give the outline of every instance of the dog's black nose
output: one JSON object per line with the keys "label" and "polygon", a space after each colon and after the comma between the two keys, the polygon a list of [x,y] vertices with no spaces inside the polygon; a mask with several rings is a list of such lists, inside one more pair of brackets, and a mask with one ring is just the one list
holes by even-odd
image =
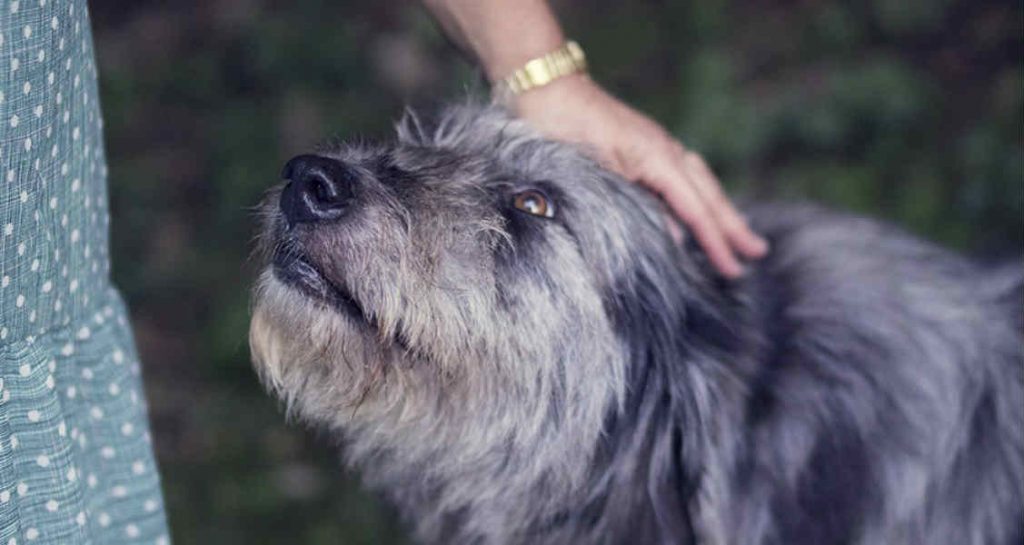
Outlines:
{"label": "dog's black nose", "polygon": [[282,172],[282,178],[290,180],[280,196],[280,207],[289,224],[323,221],[337,219],[343,215],[351,203],[353,196],[352,186],[354,181],[354,175],[348,167],[339,161],[315,155],[300,155],[288,161]]}

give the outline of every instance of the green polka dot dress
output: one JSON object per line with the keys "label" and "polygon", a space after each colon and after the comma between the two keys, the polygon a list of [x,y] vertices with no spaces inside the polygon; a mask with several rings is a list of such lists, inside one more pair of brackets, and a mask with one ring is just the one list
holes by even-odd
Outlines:
{"label": "green polka dot dress", "polygon": [[168,543],[159,479],[153,458],[137,358],[123,303],[109,281],[108,223],[105,162],[92,45],[85,2],[72,0],[0,0],[0,544],[73,544]]}

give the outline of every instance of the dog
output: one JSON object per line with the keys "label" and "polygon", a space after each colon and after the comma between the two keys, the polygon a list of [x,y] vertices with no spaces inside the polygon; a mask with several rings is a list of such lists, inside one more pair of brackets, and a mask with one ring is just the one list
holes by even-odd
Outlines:
{"label": "dog", "polygon": [[628,544],[1018,544],[1024,536],[1024,272],[1021,261],[988,268],[875,221],[804,204],[762,204],[744,209],[753,227],[770,241],[772,252],[737,281],[721,280],[690,236],[680,242],[665,232],[665,210],[654,196],[614,175],[574,146],[544,139],[496,106],[453,105],[429,122],[410,112],[399,122],[394,143],[334,143],[291,160],[262,205],[258,255],[263,268],[255,288],[250,340],[255,367],[267,388],[283,401],[290,415],[343,441],[347,461],[398,508],[419,541],[431,543]]}

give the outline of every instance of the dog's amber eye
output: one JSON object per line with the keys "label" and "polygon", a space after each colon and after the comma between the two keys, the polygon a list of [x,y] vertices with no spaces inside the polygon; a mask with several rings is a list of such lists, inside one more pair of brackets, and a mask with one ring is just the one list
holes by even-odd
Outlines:
{"label": "dog's amber eye", "polygon": [[515,208],[532,215],[549,218],[554,217],[554,206],[544,194],[537,190],[527,190],[516,194],[514,198],[514,203]]}

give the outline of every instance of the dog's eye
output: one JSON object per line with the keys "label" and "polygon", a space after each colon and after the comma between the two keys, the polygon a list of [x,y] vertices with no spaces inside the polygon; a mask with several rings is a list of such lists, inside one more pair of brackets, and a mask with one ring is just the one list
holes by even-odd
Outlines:
{"label": "dog's eye", "polygon": [[532,215],[549,218],[553,218],[555,210],[553,203],[551,203],[547,196],[537,190],[528,190],[517,193],[514,197],[513,204],[517,209]]}

